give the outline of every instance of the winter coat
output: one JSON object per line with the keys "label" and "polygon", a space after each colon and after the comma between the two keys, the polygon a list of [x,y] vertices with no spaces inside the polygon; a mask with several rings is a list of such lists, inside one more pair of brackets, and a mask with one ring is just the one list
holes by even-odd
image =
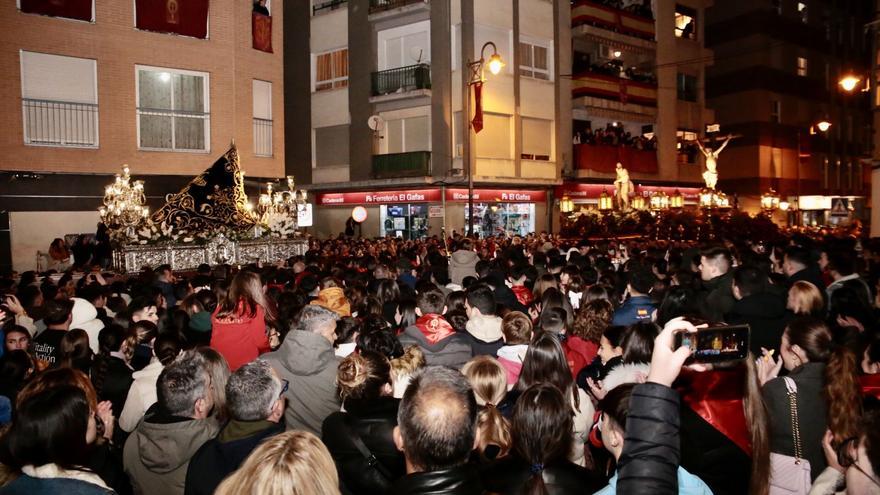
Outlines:
{"label": "winter coat", "polygon": [[405,349],[408,345],[416,345],[424,352],[427,365],[439,365],[459,369],[473,357],[472,348],[467,336],[457,333],[452,334],[434,343],[429,342],[425,336],[417,326],[413,325],[405,329],[397,338]]}
{"label": "winter coat", "polygon": [[413,473],[398,479],[393,485],[389,494],[394,495],[480,495],[485,493],[479,474],[475,468],[468,464],[436,471]]}
{"label": "winter coat", "polygon": [[670,388],[659,384],[649,382],[635,386],[632,392],[626,424],[624,445],[618,464],[616,493],[620,495],[640,495],[649,493],[653,495],[678,494],[677,472],[680,462],[679,439],[679,394]]}
{"label": "winter coat", "polygon": [[247,315],[243,308],[238,314],[218,318],[219,306],[212,315],[212,329],[210,347],[216,350],[227,360],[231,373],[270,350],[265,319],[265,310],[257,304],[254,316]]}
{"label": "winter coat", "polygon": [[216,435],[220,427],[213,418],[195,419],[170,416],[160,413],[157,406],[126,440],[123,455],[125,470],[130,476],[135,494],[156,494],[171,495],[184,493],[186,476],[190,460],[202,445]]}
{"label": "winter coat", "polygon": [[798,281],[805,281],[813,284],[818,289],[823,292],[823,297],[827,297],[823,290],[826,287],[823,279],[822,273],[818,266],[812,265],[801,270],[791,275],[788,279],[789,287]]}
{"label": "winter coat", "polygon": [[786,301],[780,296],[771,292],[763,292],[743,297],[736,301],[725,319],[728,324],[748,324],[750,328],[750,351],[757,357],[762,355],[761,348],[773,349],[778,356],[782,334],[791,315],[786,308]]}
{"label": "winter coat", "polygon": [[635,296],[627,299],[614,313],[612,321],[612,325],[619,326],[627,326],[642,322],[651,322],[652,315],[656,308],[654,301],[648,296]]}
{"label": "winter coat", "polygon": [[70,329],[80,329],[85,330],[89,338],[89,346],[94,354],[100,353],[100,347],[98,339],[99,333],[104,327],[104,323],[97,318],[98,312],[92,303],[80,298],[71,298],[74,304],[71,313],[71,318]]}
{"label": "winter coat", "polygon": [[111,401],[114,415],[121,415],[130,388],[133,382],[133,370],[121,359],[114,356],[96,358],[92,366],[91,375],[93,381],[103,367],[103,383],[102,388],[98,393],[98,400],[103,401],[107,400]]}
{"label": "winter coat", "polygon": [[164,367],[158,359],[154,358],[149,365],[139,371],[134,372],[132,376],[133,380],[118,420],[118,425],[125,431],[130,432],[134,430],[148,409],[157,402],[156,382]]}
{"label": "winter coat", "polygon": [[714,322],[719,322],[723,321],[727,313],[731,311],[736,301],[732,293],[733,271],[727,273],[703,282],[702,299],[702,309],[705,317]]}
{"label": "winter coat", "polygon": [[[205,442],[192,457],[186,474],[185,495],[212,495],[224,478],[239,468],[244,461],[259,444],[271,437],[284,431],[284,425],[265,421],[257,421],[249,422],[233,420],[225,426],[218,436]],[[242,435],[236,433],[244,430],[251,434]]]}
{"label": "winter coat", "polygon": [[[567,461],[544,465],[541,475],[548,493],[563,495],[573,495],[590,494],[604,486],[604,480],[585,468]],[[525,488],[528,481],[532,476],[530,463],[515,454],[500,459],[489,465],[481,472],[482,483],[490,493],[502,495],[517,495],[526,493]]]}
{"label": "winter coat", "polygon": [[528,344],[520,344],[518,345],[505,345],[498,349],[497,354],[497,358],[499,362],[506,371],[507,382],[509,387],[514,386],[517,382],[522,369],[523,361],[528,348]]}
{"label": "winter coat", "polygon": [[477,253],[469,250],[459,250],[452,253],[449,264],[449,276],[452,283],[458,285],[462,285],[463,279],[469,276],[477,277],[475,267],[479,257]]}
{"label": "winter coat", "polygon": [[[803,457],[810,462],[812,479],[816,479],[827,466],[822,447],[822,441],[827,425],[827,404],[824,394],[824,377],[825,363],[807,363],[792,370],[787,377],[793,379],[797,387],[797,410]],[[768,423],[770,434],[770,451],[794,457],[794,447],[789,400],[783,378],[778,377],[767,382],[763,387],[762,392],[768,413]]]}
{"label": "winter coat", "polygon": [[288,333],[279,349],[262,357],[275,369],[281,378],[288,380],[290,389],[286,392],[287,404],[285,415],[286,429],[306,430],[320,436],[321,426],[325,418],[340,408],[336,384],[337,367],[341,359],[335,355],[332,343],[320,334],[297,330]]}
{"label": "winter coat", "polygon": [[327,309],[335,312],[341,317],[346,317],[351,316],[351,308],[348,299],[345,297],[343,289],[339,287],[330,287],[320,291],[317,298],[309,303],[313,305],[318,305]]}
{"label": "winter coat", "polygon": [[503,334],[501,328],[502,318],[494,315],[481,315],[475,315],[469,319],[466,325],[466,334],[472,349],[472,355],[476,356],[480,355],[495,356],[500,348],[504,345]]}
{"label": "winter coat", "polygon": [[573,378],[576,378],[579,372],[597,356],[598,349],[598,345],[593,342],[585,340],[573,335],[569,335],[562,344],[563,350],[572,373]]}
{"label": "winter coat", "polygon": [[[0,495],[55,495],[59,494],[70,495],[109,495],[115,493],[95,474],[77,470],[64,470],[52,464],[38,467],[36,473],[32,472],[33,466],[26,469],[36,476],[24,474],[0,488]],[[57,471],[50,476],[43,475],[47,468]]]}
{"label": "winter coat", "polygon": [[[322,429],[322,440],[327,447],[336,464],[341,484],[347,492],[355,495],[381,493],[387,492],[393,481],[405,474],[405,461],[403,455],[396,447],[393,440],[393,430],[397,425],[397,413],[400,401],[391,397],[381,397],[372,401],[345,401],[345,412],[334,412],[324,421]],[[352,440],[355,432],[370,452],[390,475],[391,479],[385,478],[377,468],[371,466]]]}

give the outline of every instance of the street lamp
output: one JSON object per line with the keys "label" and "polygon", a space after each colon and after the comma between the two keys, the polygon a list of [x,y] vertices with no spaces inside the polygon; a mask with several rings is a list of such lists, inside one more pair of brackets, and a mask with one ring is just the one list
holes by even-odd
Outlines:
{"label": "street lamp", "polygon": [[646,203],[645,198],[642,194],[638,194],[634,196],[631,202],[631,206],[634,210],[639,211],[646,209]]}
{"label": "street lamp", "polygon": [[838,85],[846,92],[853,92],[861,81],[861,78],[853,74],[847,74],[839,80]]}
{"label": "street lamp", "polygon": [[780,207],[780,200],[779,196],[776,191],[771,188],[762,195],[760,201],[761,207],[764,212],[769,215],[773,213],[774,211]]}
{"label": "street lamp", "polygon": [[674,209],[678,209],[683,208],[684,204],[684,198],[682,194],[679,189],[675,189],[675,190],[670,198],[670,207]]}
{"label": "street lamp", "polygon": [[568,214],[572,212],[574,208],[574,204],[568,195],[564,195],[560,201],[560,211],[563,213]]}
{"label": "street lamp", "polygon": [[[800,174],[802,154],[802,132],[799,126],[796,137],[797,141],[796,174],[796,195],[799,203],[801,194]],[[817,129],[820,132],[825,133],[829,130],[833,123],[824,118],[809,126],[808,133],[810,135],[816,134]],[[800,214],[798,215],[796,224],[800,224]]]}
{"label": "street lamp", "polygon": [[669,197],[665,192],[661,191],[654,194],[650,197],[650,209],[656,212],[659,211],[664,211],[669,209]]}
{"label": "street lamp", "polygon": [[613,202],[611,196],[608,194],[607,189],[603,189],[603,190],[599,197],[598,202],[598,209],[603,212],[607,212],[613,209]]}
{"label": "street lamp", "polygon": [[[473,171],[474,167],[473,160],[474,155],[470,136],[472,123],[471,118],[471,87],[484,81],[484,66],[488,65],[489,71],[494,75],[499,74],[505,64],[498,53],[496,45],[491,40],[482,45],[480,59],[474,62],[468,61],[470,76],[463,89],[466,93],[466,110],[464,117],[467,121],[467,132],[463,133],[466,156],[468,175],[468,235],[473,237],[474,229],[474,209],[473,200],[474,192]],[[487,62],[485,55],[486,49],[491,46],[492,52]]]}

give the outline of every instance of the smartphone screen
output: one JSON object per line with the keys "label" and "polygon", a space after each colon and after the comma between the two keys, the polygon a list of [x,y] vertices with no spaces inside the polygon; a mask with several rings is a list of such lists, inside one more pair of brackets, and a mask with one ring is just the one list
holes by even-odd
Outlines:
{"label": "smartphone screen", "polygon": [[699,329],[697,333],[680,333],[676,335],[676,346],[689,346],[692,352],[687,362],[697,362],[701,363],[737,360],[745,359],[749,350],[749,341],[750,329],[749,325],[732,325],[728,326],[718,326]]}

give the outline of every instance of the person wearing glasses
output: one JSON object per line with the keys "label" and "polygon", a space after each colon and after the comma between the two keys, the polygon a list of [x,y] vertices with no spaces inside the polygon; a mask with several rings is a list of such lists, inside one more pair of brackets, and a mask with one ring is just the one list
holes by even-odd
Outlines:
{"label": "person wearing glasses", "polygon": [[290,386],[288,382],[280,378],[266,361],[258,359],[242,366],[231,375],[225,388],[229,421],[216,437],[208,441],[195,453],[188,467],[184,494],[189,495],[209,495],[213,493],[225,477],[237,470],[254,449],[265,440],[285,431],[283,418],[285,407],[284,394]]}

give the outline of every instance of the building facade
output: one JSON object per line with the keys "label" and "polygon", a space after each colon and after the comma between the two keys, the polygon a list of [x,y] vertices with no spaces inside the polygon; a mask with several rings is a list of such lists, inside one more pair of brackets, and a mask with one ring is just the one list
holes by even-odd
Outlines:
{"label": "building facade", "polygon": [[0,110],[7,129],[0,137],[2,217],[0,261],[4,268],[34,269],[38,250],[45,252],[53,238],[82,233],[94,233],[104,187],[123,164],[129,164],[133,176],[144,179],[150,206],[161,206],[165,193],[174,192],[209,165],[235,141],[248,176],[275,177],[284,176],[283,2],[269,2],[270,16],[253,13],[250,2],[222,0],[187,2],[121,2],[106,0],[61,3],[20,0],[0,5],[0,67]]}
{"label": "building facade", "polygon": [[[725,192],[738,194],[743,205],[756,209],[759,195],[773,187],[791,206],[788,221],[805,225],[836,225],[867,218],[871,152],[873,136],[869,85],[864,85],[870,68],[870,41],[864,23],[873,17],[872,2],[841,0],[745,0],[734,2],[716,2],[707,11],[707,44],[715,52],[716,62],[710,69],[707,84],[709,106],[714,109],[722,133],[732,133],[738,136],[719,160],[720,186]],[[857,75],[862,83],[850,92],[843,91],[838,82],[846,75]],[[821,130],[820,121],[832,124],[827,131]],[[780,221],[787,215],[778,212]]]}
{"label": "building facade", "polygon": [[[454,0],[450,1],[376,0],[341,1],[313,0],[308,6],[295,6],[296,14],[286,16],[287,160],[299,181],[308,185],[315,203],[315,235],[339,234],[355,206],[366,206],[368,218],[359,225],[364,236],[394,235],[408,238],[464,230],[468,214],[468,156],[473,156],[475,231],[521,233],[549,229],[549,189],[560,183],[563,164],[571,161],[571,136],[559,115],[571,102],[558,96],[568,68],[558,62],[570,50],[561,44],[567,33],[567,3],[542,0]],[[481,95],[483,130],[469,133],[463,110],[468,104],[469,63],[496,51],[507,65],[496,76],[487,69]],[[471,87],[472,114],[477,104]]]}

